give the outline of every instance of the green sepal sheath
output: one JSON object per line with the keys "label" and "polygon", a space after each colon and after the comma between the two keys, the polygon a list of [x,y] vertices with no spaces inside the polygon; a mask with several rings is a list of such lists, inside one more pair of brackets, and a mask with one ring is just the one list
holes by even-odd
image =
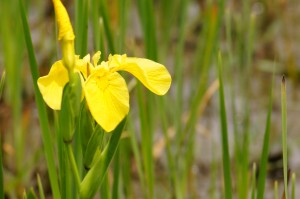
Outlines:
{"label": "green sepal sheath", "polygon": [[80,139],[82,150],[82,154],[85,154],[86,148],[91,137],[94,131],[93,123],[93,119],[89,111],[85,100],[81,103],[81,107],[80,114],[78,124],[78,131],[80,134],[81,141]]}
{"label": "green sepal sheath", "polygon": [[79,114],[81,97],[82,92],[81,85],[81,81],[79,75],[79,74],[74,73],[72,78],[71,79],[72,81],[67,84],[64,88],[61,107],[60,116],[59,118],[60,128],[63,135],[63,139],[65,143],[69,143],[71,142],[73,138],[74,130],[75,118],[77,118]]}
{"label": "green sepal sheath", "polygon": [[100,156],[97,157],[97,159],[91,169],[90,169],[81,183],[80,188],[80,198],[83,199],[88,199],[93,198],[93,197],[99,189],[100,186],[103,181],[104,177],[106,173],[110,163],[118,147],[119,142],[124,126],[126,122],[126,117],[116,128],[113,132],[108,144],[106,146],[102,152]]}
{"label": "green sepal sheath", "polygon": [[88,170],[91,168],[95,154],[98,148],[99,148],[99,143],[100,145],[102,138],[103,140],[104,133],[101,127],[99,126],[97,126],[94,132],[90,138],[90,139],[87,145],[84,155],[84,167],[87,171]]}

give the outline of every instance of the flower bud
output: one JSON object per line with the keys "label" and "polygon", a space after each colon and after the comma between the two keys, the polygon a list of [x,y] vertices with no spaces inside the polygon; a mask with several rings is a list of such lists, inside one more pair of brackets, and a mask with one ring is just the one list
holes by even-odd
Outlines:
{"label": "flower bud", "polygon": [[55,11],[57,24],[58,26],[58,39],[60,43],[62,51],[62,58],[64,66],[66,67],[70,74],[73,70],[75,62],[75,58],[74,41],[75,37],[71,23],[67,12],[60,0],[53,0],[54,7]]}

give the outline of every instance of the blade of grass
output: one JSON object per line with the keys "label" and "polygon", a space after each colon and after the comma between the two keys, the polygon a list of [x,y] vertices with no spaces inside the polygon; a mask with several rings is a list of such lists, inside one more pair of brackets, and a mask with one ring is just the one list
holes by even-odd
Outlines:
{"label": "blade of grass", "polygon": [[[153,157],[152,153],[153,141],[154,117],[155,111],[154,113],[153,105],[157,98],[152,97],[154,95],[147,93],[145,95],[139,83],[138,85],[137,92],[138,99],[139,113],[141,128],[141,139],[143,159],[143,163],[145,174],[145,180],[147,191],[147,198],[152,199],[154,196],[154,168]],[[145,43],[145,53],[146,57],[151,59],[157,61],[158,57],[155,18],[154,14],[153,1],[151,0],[146,0],[144,1],[138,1],[138,9],[141,21],[142,28],[143,32],[143,36]]]}
{"label": "blade of grass", "polygon": [[[21,77],[23,68],[22,59],[15,59],[16,54],[22,56],[24,51],[24,43],[22,29],[19,14],[17,1],[12,2],[6,1],[2,1],[0,7],[1,18],[1,22],[0,26],[5,28],[1,28],[0,32],[4,39],[1,42],[1,47],[3,47],[3,53],[4,63],[5,69],[7,73],[7,92],[8,102],[11,107],[12,113],[12,120],[13,146],[15,149],[15,154],[14,158],[15,162],[15,172],[16,178],[21,184],[23,180],[23,173],[22,165],[24,165],[24,160],[23,156],[24,150],[24,135],[22,125],[20,125],[22,120],[22,81],[15,81],[18,79],[22,79]],[[13,17],[17,17],[12,25],[10,22],[10,19]]]}
{"label": "blade of grass", "polygon": [[[145,175],[146,191],[146,198],[151,199],[153,198],[154,192],[154,170],[152,150],[153,142],[153,133],[152,128],[153,120],[152,120],[149,108],[152,104],[151,105],[152,99],[153,100],[148,93],[146,94],[144,93],[140,84],[138,84],[137,94],[138,98],[139,113],[139,117],[141,126],[141,142],[142,148],[141,148],[143,160],[142,158]],[[146,95],[151,98],[146,100]]]}
{"label": "blade of grass", "polygon": [[217,192],[216,185],[218,176],[217,175],[218,166],[216,158],[215,151],[216,146],[215,142],[213,142],[212,147],[212,161],[210,166],[211,170],[210,178],[211,180],[209,181],[211,181],[210,185],[209,194],[211,199],[215,199],[218,197],[216,196]]}
{"label": "blade of grass", "polygon": [[[180,3],[179,24],[179,40],[177,44],[174,69],[175,67],[175,74],[174,79],[177,83],[176,91],[176,95],[177,101],[176,99],[175,114],[174,114],[176,118],[175,117],[176,133],[178,139],[180,134],[182,130],[182,123],[181,119],[182,119],[183,98],[183,65],[184,49],[184,45],[186,37],[186,23],[187,7],[189,0],[181,0]],[[176,142],[179,142],[179,138],[178,141]]]}
{"label": "blade of grass", "polygon": [[34,51],[31,38],[27,20],[25,9],[22,0],[19,0],[19,5],[24,33],[25,40],[27,48],[30,64],[31,74],[34,86],[35,98],[37,105],[39,116],[40,123],[42,131],[42,137],[47,166],[49,174],[50,181],[51,187],[53,194],[53,199],[60,199],[60,193],[58,183],[58,179],[56,171],[55,164],[54,156],[52,146],[53,146],[50,131],[46,109],[44,102],[40,93],[37,85],[38,73],[37,63],[35,57]]}
{"label": "blade of grass", "polygon": [[38,198],[35,193],[33,188],[30,188],[29,192],[27,195],[24,191],[24,196],[25,194],[24,198],[29,199],[38,199]]}
{"label": "blade of grass", "polygon": [[125,41],[126,33],[127,23],[128,7],[128,0],[119,0],[119,13],[120,11],[119,18],[120,25],[119,34],[119,46],[118,50],[120,54],[125,53],[124,50]]}
{"label": "blade of grass", "polygon": [[109,199],[111,198],[110,189],[110,185],[108,175],[108,173],[106,173],[104,177],[102,178],[104,178],[100,188],[100,193],[101,199]]}
{"label": "blade of grass", "polygon": [[89,2],[88,0],[84,0],[83,3],[82,12],[83,12],[81,17],[80,15],[80,17],[82,21],[81,26],[79,30],[82,32],[81,37],[81,43],[80,47],[81,47],[79,51],[81,56],[85,56],[87,54],[88,36],[88,20],[89,6]]}
{"label": "blade of grass", "polygon": [[[205,14],[203,33],[199,37],[197,42],[197,46],[196,55],[198,55],[196,60],[193,64],[193,77],[192,84],[195,88],[195,95],[192,95],[191,102],[189,108],[190,112],[189,113],[188,118],[183,130],[178,137],[177,142],[177,151],[176,156],[177,164],[181,163],[180,156],[184,157],[183,161],[185,165],[183,168],[185,171],[181,180],[188,182],[188,179],[194,156],[195,136],[196,133],[195,128],[198,117],[200,112],[199,109],[201,103],[207,87],[209,70],[210,68],[213,56],[215,54],[215,50],[218,45],[220,28],[221,23],[221,19],[224,8],[224,1],[220,0],[218,3],[214,2],[210,2],[207,7]],[[183,154],[181,152],[184,148],[185,150]],[[201,74],[200,82],[199,79],[199,74]],[[205,38],[205,42],[203,42],[203,38]],[[183,144],[186,143],[187,147]],[[186,186],[185,190],[188,188]]]}
{"label": "blade of grass", "polygon": [[151,59],[155,61],[157,61],[158,56],[157,47],[156,28],[155,23],[155,19],[153,5],[153,1],[149,0],[144,0],[146,1],[138,1],[138,10],[140,15],[141,23],[143,30],[145,45],[146,57]]}
{"label": "blade of grass", "polygon": [[252,186],[251,195],[251,199],[255,199],[256,191],[256,163],[253,163],[252,172]]}
{"label": "blade of grass", "polygon": [[[189,139],[194,136],[195,132],[194,128],[197,121],[199,105],[200,105],[207,86],[209,70],[213,55],[218,44],[219,39],[218,38],[220,30],[222,13],[223,13],[224,1],[220,0],[218,5],[214,4],[210,4],[207,9],[207,13],[205,17],[203,35],[199,36],[197,43],[197,48],[196,52],[197,58],[193,65],[195,71],[193,72],[196,77],[193,77],[197,83],[193,82],[192,86],[197,89],[194,91],[195,95],[192,95],[191,102],[189,108],[190,112],[186,123],[182,132],[178,137],[177,145],[177,151],[176,156],[179,157],[184,144],[185,139]],[[201,74],[200,82],[199,79],[199,74]],[[204,37],[205,42],[202,41]],[[201,67],[201,73],[199,71]]]}
{"label": "blade of grass", "polygon": [[109,53],[114,54],[116,53],[115,50],[113,39],[112,31],[111,31],[109,15],[106,1],[104,0],[99,0],[100,5],[99,10],[100,8],[100,14],[103,20],[104,28],[105,31],[108,44],[108,47],[110,51]]}
{"label": "blade of grass", "polygon": [[37,180],[39,193],[40,199],[45,199],[44,189],[41,181],[40,176],[41,175],[37,174]]}
{"label": "blade of grass", "polygon": [[[165,59],[167,55],[170,46],[169,45],[172,38],[172,30],[174,26],[174,22],[177,16],[179,15],[179,20],[182,20],[182,16],[181,18],[180,15],[182,15],[182,13],[186,13],[186,8],[182,7],[184,3],[188,4],[189,0],[185,1],[186,0],[180,1],[181,5],[178,6],[179,1],[177,0],[173,0],[171,4],[169,0],[163,0],[158,2],[159,10],[159,22],[158,20],[159,29],[158,33],[160,33],[159,37],[161,37],[160,41],[160,45],[159,45],[161,57]],[[175,15],[171,13],[173,13],[179,13]],[[180,32],[179,34],[179,41],[180,39]],[[186,20],[184,24],[188,24],[186,22]]]}
{"label": "blade of grass", "polygon": [[291,195],[291,199],[295,199],[296,197],[295,198],[295,193],[296,179],[296,175],[294,172],[292,175],[292,186]]}
{"label": "blade of grass", "polygon": [[[93,39],[95,51],[100,50],[100,36],[101,36],[99,24],[100,17],[99,8],[99,1],[97,0],[91,0],[91,11],[92,25],[93,35],[94,39]],[[101,52],[103,53],[102,50]]]}
{"label": "blade of grass", "polygon": [[222,74],[223,76],[222,69],[222,59],[221,54],[219,51],[218,58],[218,64],[219,84],[219,95],[220,111],[221,131],[221,136],[222,140],[221,141],[222,145],[222,149],[223,169],[224,180],[225,192],[225,199],[231,199],[232,197],[231,175],[230,164],[230,160],[228,142],[227,123],[225,103],[224,94],[223,81]]}
{"label": "blade of grass", "polygon": [[170,134],[168,130],[168,126],[167,117],[165,113],[166,101],[164,100],[162,100],[160,104],[159,102],[160,107],[159,107],[161,119],[163,135],[164,135],[166,152],[167,158],[168,167],[169,171],[169,175],[171,184],[171,190],[174,195],[175,193],[175,197],[176,199],[180,199],[184,198],[184,196],[181,188],[179,184],[179,180],[178,176],[181,175],[178,173],[179,171],[175,164],[174,158],[175,158],[172,153],[171,143]]}
{"label": "blade of grass", "polygon": [[[120,185],[121,187],[124,186],[123,191],[124,189],[124,197],[122,198],[133,198],[133,182],[134,184],[132,177],[132,170],[131,166],[132,164],[132,160],[133,152],[130,140],[130,135],[127,136],[129,137],[123,137],[125,138],[121,139],[120,146],[120,150],[122,153],[122,155],[120,157],[120,169],[122,180],[122,185]],[[129,135],[128,129],[127,132]]]}
{"label": "blade of grass", "polygon": [[86,1],[80,0],[75,0],[75,33],[76,37],[75,42],[75,52],[79,53],[79,51],[80,53],[82,48],[83,32],[83,18],[82,18],[84,11],[84,2]]}
{"label": "blade of grass", "polygon": [[114,160],[113,177],[112,195],[112,197],[114,199],[118,199],[120,198],[119,191],[119,183],[120,179],[119,181],[120,175],[120,149],[118,148],[115,155]]}
{"label": "blade of grass", "polygon": [[281,87],[281,97],[282,123],[282,142],[283,160],[283,168],[284,182],[285,198],[288,199],[288,174],[287,155],[287,122],[286,124],[287,118],[287,112],[286,93],[286,83],[284,75],[282,78]]}
{"label": "blade of grass", "polygon": [[274,183],[274,199],[278,199],[279,198],[278,195],[278,182],[277,179]]}
{"label": "blade of grass", "polygon": [[[0,153],[0,198],[4,199],[5,194],[4,193],[4,188],[3,173],[3,166],[2,153],[3,149],[2,151],[2,135],[3,135],[1,131],[0,132],[0,150],[1,148]],[[0,99],[1,97],[1,92],[0,94]]]}
{"label": "blade of grass", "polygon": [[[269,145],[271,126],[271,117],[272,111],[273,91],[273,82],[274,80],[272,80],[270,95],[269,101],[269,105],[268,109],[266,125],[264,137],[262,153],[261,154],[259,170],[258,184],[257,191],[257,199],[261,199],[265,198],[264,195],[265,188],[265,184],[267,173],[267,166],[269,150]],[[273,79],[274,79],[274,75],[273,74]]]}
{"label": "blade of grass", "polygon": [[5,79],[6,75],[5,71],[3,71],[0,82],[0,100],[2,97],[2,95],[5,83]]}
{"label": "blade of grass", "polygon": [[245,19],[243,24],[248,24],[246,29],[247,30],[243,31],[248,33],[246,38],[245,51],[245,57],[246,55],[245,61],[246,69],[244,73],[244,83],[243,90],[245,91],[244,98],[246,110],[245,112],[244,121],[243,140],[241,150],[242,148],[241,155],[241,164],[239,185],[239,198],[247,198],[248,190],[248,166],[249,162],[248,161],[249,151],[250,119],[250,102],[249,102],[251,98],[249,90],[249,86],[251,81],[250,78],[251,76],[250,71],[252,64],[253,45],[254,41],[255,19],[254,17],[250,18],[251,16],[249,9],[250,5],[249,1],[243,1],[244,10],[243,12]]}
{"label": "blade of grass", "polygon": [[94,44],[95,51],[101,50],[101,54],[100,61],[101,61],[105,60],[102,58],[106,57],[106,54],[104,44],[104,30],[103,19],[100,14],[100,10],[99,7],[100,1],[96,0],[92,0],[92,24],[93,28]]}
{"label": "blade of grass", "polygon": [[138,141],[133,127],[132,122],[133,121],[130,114],[128,116],[128,130],[130,134],[130,139],[133,152],[135,161],[137,166],[137,170],[140,181],[141,186],[142,188],[142,192],[146,194],[147,186],[146,188],[145,176],[143,175],[142,162],[141,155],[140,151],[138,147]]}
{"label": "blade of grass", "polygon": [[80,56],[84,56],[87,54],[88,34],[88,21],[89,5],[89,1],[87,0],[76,0],[75,3],[75,33],[76,37],[75,42],[75,52],[79,53]]}

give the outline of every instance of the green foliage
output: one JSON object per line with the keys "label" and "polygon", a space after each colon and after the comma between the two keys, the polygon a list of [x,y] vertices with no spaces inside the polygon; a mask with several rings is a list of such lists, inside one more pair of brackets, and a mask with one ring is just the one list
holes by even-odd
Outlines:
{"label": "green foliage", "polygon": [[[142,56],[159,62],[166,66],[172,74],[172,89],[165,97],[157,97],[144,91],[140,84],[131,81],[130,94],[132,107],[129,114],[112,133],[106,133],[92,118],[81,87],[82,80],[76,72],[64,89],[61,110],[52,112],[47,109],[38,88],[39,66],[43,74],[43,65],[49,65],[53,58],[51,52],[44,57],[39,54],[40,46],[32,42],[36,29],[42,29],[35,20],[28,21],[29,16],[26,10],[31,10],[35,2],[21,0],[14,2],[3,0],[0,4],[1,29],[0,54],[3,58],[3,69],[1,58],[0,103],[7,101],[12,110],[12,135],[2,136],[4,129],[0,131],[2,140],[1,144],[14,140],[9,145],[14,149],[15,155],[8,158],[9,153],[3,150],[0,157],[0,196],[20,197],[17,188],[28,190],[24,194],[24,198],[38,198],[33,190],[39,190],[39,198],[94,198],[96,194],[104,198],[174,198],[179,199],[199,197],[198,182],[211,179],[207,193],[212,198],[223,197],[227,199],[236,198],[264,198],[267,192],[268,158],[272,145],[272,109],[278,97],[272,83],[267,80],[262,81],[270,92],[265,92],[269,98],[266,122],[264,128],[252,122],[254,116],[252,109],[253,97],[252,88],[256,74],[262,72],[256,67],[264,53],[255,49],[266,44],[259,41],[270,40],[259,28],[272,21],[275,12],[270,14],[267,8],[262,15],[257,15],[255,9],[262,4],[250,0],[240,1],[211,0],[207,1],[167,0],[156,1],[152,0],[137,1],[121,0],[78,0],[68,3],[64,1],[75,28],[75,51],[81,58],[89,52],[101,50],[101,61],[110,54],[126,54],[137,57]],[[33,88],[35,102],[37,109],[43,149],[37,159],[45,159],[46,171],[39,171],[45,165],[31,165],[23,162],[24,156],[28,156],[26,138],[28,134],[24,126],[26,106],[23,81],[28,73],[24,59],[24,48],[28,57],[31,79],[30,84]],[[295,173],[291,179],[291,192],[288,192],[288,153],[286,80],[283,78],[281,87],[283,167],[285,198],[297,198]],[[252,161],[251,150],[257,135],[253,130],[265,128],[258,167],[254,164],[251,172]],[[39,175],[36,183],[26,183],[33,180],[27,176],[36,171],[49,176],[51,196],[47,195],[47,178],[41,180]],[[214,127],[219,116],[220,122],[220,132],[217,136],[209,127],[202,125],[208,120]],[[47,26],[54,22],[53,9],[50,14],[38,15]],[[205,149],[197,143],[199,138],[208,140],[213,149]],[[200,178],[199,169],[210,167],[207,179]],[[218,88],[219,112],[215,115],[215,95]],[[203,153],[211,157],[211,162],[198,162]],[[278,181],[274,183],[274,198],[279,198]],[[50,27],[45,37],[53,38],[55,33]],[[6,163],[15,165],[12,173]],[[207,128],[210,133],[198,133]],[[33,189],[28,188],[33,184],[37,184]],[[255,38],[258,33],[263,39]],[[12,18],[16,19],[14,24],[10,22]],[[267,1],[263,1],[263,5],[267,7]],[[136,192],[136,187],[140,188],[140,192]],[[272,77],[267,72],[264,76]],[[132,80],[127,75],[125,80]],[[223,178],[218,177],[222,171]],[[213,140],[216,135],[219,141]],[[41,4],[35,6],[41,9]],[[220,160],[217,154],[221,154]]]}

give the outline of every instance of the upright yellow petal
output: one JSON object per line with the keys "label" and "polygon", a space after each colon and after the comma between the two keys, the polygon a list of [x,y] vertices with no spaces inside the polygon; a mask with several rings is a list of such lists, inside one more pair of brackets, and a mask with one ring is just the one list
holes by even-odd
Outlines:
{"label": "upright yellow petal", "polygon": [[96,121],[106,132],[110,132],[116,128],[116,127],[123,119],[128,113],[129,109],[129,95],[125,80],[116,72],[111,73],[101,68],[90,75],[83,87],[85,95],[86,100],[92,115]]}
{"label": "upright yellow petal", "polygon": [[149,90],[158,95],[163,95],[169,90],[171,83],[171,77],[167,69],[163,65],[153,61],[147,59],[141,58],[130,57],[126,57],[126,55],[120,56],[122,55],[115,55],[110,57],[109,62],[109,67],[112,72],[120,70],[126,71],[132,74],[144,84]]}
{"label": "upright yellow petal", "polygon": [[67,12],[64,6],[60,0],[53,0],[54,7],[57,21],[59,34],[58,35],[58,40],[74,40],[75,38],[75,37],[70,20]]}
{"label": "upright yellow petal", "polygon": [[93,70],[93,66],[90,63],[90,56],[88,53],[83,59],[79,59],[78,55],[77,57],[76,55],[75,66],[75,70],[76,70],[80,71],[84,78],[85,80],[90,75],[92,70]]}
{"label": "upright yellow petal", "polygon": [[61,106],[62,95],[65,84],[69,81],[67,69],[63,66],[62,61],[57,61],[52,66],[48,75],[40,77],[38,80],[38,86],[44,100],[49,107],[55,110],[60,110]]}
{"label": "upright yellow petal", "polygon": [[101,52],[99,51],[97,51],[93,56],[92,58],[94,66],[95,67],[96,67],[99,61],[101,56]]}

